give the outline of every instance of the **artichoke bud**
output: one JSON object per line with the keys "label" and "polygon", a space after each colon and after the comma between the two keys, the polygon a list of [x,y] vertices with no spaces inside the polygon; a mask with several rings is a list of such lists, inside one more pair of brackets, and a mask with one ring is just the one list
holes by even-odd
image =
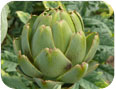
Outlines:
{"label": "artichoke bud", "polygon": [[[98,64],[96,62],[92,61],[91,61],[95,54],[98,46],[99,44],[99,38],[98,33],[94,32],[90,34],[86,37],[84,31],[84,26],[83,21],[81,17],[76,11],[68,12],[64,10],[61,8],[58,8],[54,9],[50,9],[45,11],[37,17],[38,16],[32,16],[31,18],[26,25],[24,25],[21,36],[13,41],[13,46],[15,51],[18,56],[18,61],[20,69],[19,69],[24,75],[25,76],[30,78],[34,81],[42,88],[51,88],[55,87],[56,84],[61,84],[59,85],[70,83],[74,83],[78,81],[91,71],[95,70]],[[43,84],[43,80],[44,82],[46,85]]]}

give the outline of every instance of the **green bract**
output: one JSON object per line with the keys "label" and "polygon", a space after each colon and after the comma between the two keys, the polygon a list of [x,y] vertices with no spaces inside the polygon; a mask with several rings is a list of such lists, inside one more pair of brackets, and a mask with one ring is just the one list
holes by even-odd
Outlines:
{"label": "green bract", "polygon": [[15,51],[18,56],[18,59],[19,65],[17,69],[19,71],[28,78],[34,81],[42,88],[55,88],[56,85],[61,85],[70,83],[71,84],[72,84],[78,81],[84,76],[95,69],[98,65],[98,63],[92,60],[94,56],[99,43],[99,37],[97,33],[95,32],[92,33],[87,36],[85,36],[84,31],[84,25],[81,17],[78,13],[74,11],[70,12],[60,9],[50,9],[52,10],[47,10],[42,13],[41,15],[37,16],[32,16],[31,18],[26,25],[25,24],[22,33],[22,35],[18,38],[14,40],[14,47]]}

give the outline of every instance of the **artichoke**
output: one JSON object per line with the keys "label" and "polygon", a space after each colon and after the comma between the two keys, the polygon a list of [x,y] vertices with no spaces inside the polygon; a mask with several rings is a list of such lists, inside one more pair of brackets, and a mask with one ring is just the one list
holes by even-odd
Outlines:
{"label": "artichoke", "polygon": [[68,12],[60,8],[54,8],[56,9],[52,9],[46,10],[41,14],[38,16],[31,16],[30,20],[28,21],[26,25],[25,24],[22,31],[22,35],[18,38],[15,39],[13,43],[14,49],[17,55],[19,64],[17,68],[17,70],[29,79],[34,81],[35,82],[42,88],[55,88],[57,84],[58,85],[65,85],[69,84],[73,85],[76,81],[77,82],[83,77],[94,70],[95,70],[98,65],[97,61],[92,60],[96,52],[97,48],[99,44],[99,37],[97,33],[95,32],[90,33],[89,35],[85,36],[84,30],[84,26],[83,21],[80,15],[76,11],[72,11]]}

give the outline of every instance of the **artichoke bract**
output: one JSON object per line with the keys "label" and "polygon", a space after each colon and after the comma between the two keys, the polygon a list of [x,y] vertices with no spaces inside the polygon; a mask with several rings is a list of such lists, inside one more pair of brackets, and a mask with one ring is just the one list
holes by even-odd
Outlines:
{"label": "artichoke bract", "polygon": [[46,10],[41,14],[38,16],[31,16],[31,17],[27,24],[23,26],[22,34],[20,37],[15,39],[13,43],[14,49],[18,57],[18,61],[19,65],[18,64],[17,70],[25,76],[37,83],[41,88],[53,88],[57,85],[70,84],[77,82],[83,77],[90,72],[94,70],[95,70],[98,65],[97,61],[92,60],[96,52],[97,48],[99,44],[99,37],[97,33],[95,32],[90,33],[89,35],[85,36],[84,30],[84,26],[83,21],[80,15],[75,11],[68,12],[64,10],[58,8],[56,9],[52,9]]}

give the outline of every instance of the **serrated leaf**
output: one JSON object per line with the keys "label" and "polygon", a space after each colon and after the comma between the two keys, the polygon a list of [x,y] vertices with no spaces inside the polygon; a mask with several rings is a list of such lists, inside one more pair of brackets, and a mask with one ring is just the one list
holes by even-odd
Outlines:
{"label": "serrated leaf", "polygon": [[9,87],[17,89],[27,89],[26,85],[23,83],[23,80],[22,82],[20,77],[12,76],[7,76],[9,75],[5,76],[7,75],[2,75],[2,79],[4,83],[5,84]]}
{"label": "serrated leaf", "polygon": [[17,63],[17,56],[12,52],[11,52],[4,50],[5,51],[1,53],[1,59],[13,62]]}
{"label": "serrated leaf", "polygon": [[103,72],[102,78],[106,80],[109,84],[111,83],[114,77],[114,70],[111,66],[107,64],[108,65],[100,65],[98,69],[97,70],[97,71],[102,72]]}
{"label": "serrated leaf", "polygon": [[112,6],[107,3],[105,1],[104,3],[108,9],[108,13],[106,12],[101,13],[101,16],[105,17],[109,17],[112,16],[113,12],[114,12],[112,7],[110,7]]}
{"label": "serrated leaf", "polygon": [[2,10],[1,17],[1,43],[2,43],[6,36],[8,27],[7,17],[9,12],[11,12],[9,10],[9,6],[7,5],[5,5]]}
{"label": "serrated leaf", "polygon": [[17,63],[15,63],[10,61],[4,60],[0,60],[2,61],[1,68],[8,72],[12,72],[16,71],[16,69]]}
{"label": "serrated leaf", "polygon": [[98,61],[100,63],[106,62],[106,61],[110,56],[114,56],[114,47],[112,46],[103,45],[99,45],[98,49],[94,58],[94,60]]}
{"label": "serrated leaf", "polygon": [[104,80],[102,76],[103,74],[103,72],[98,72],[94,71],[85,77],[83,78],[86,80],[89,82],[90,82],[99,88],[104,88],[108,86],[110,84],[105,81],[107,80]]}
{"label": "serrated leaf", "polygon": [[80,83],[81,88],[86,89],[98,89],[100,88],[91,82],[86,80],[87,79],[82,79],[79,81],[79,85]]}
{"label": "serrated leaf", "polygon": [[98,89],[107,87],[109,85],[102,77],[102,72],[98,72],[94,71],[94,72],[85,77],[78,82],[73,85],[77,85],[76,84],[78,85],[79,83],[80,88],[85,89]]}
{"label": "serrated leaf", "polygon": [[16,72],[17,60],[17,56],[11,52],[5,50],[5,51],[1,53],[1,60],[2,58],[1,62],[2,60],[1,67],[2,69],[8,72]]}
{"label": "serrated leaf", "polygon": [[31,13],[33,10],[33,3],[37,3],[38,2],[33,2],[29,1],[31,2],[27,1],[21,1],[19,2],[15,1],[11,1],[13,2],[9,2],[8,4],[11,10],[12,10],[11,15],[15,16],[16,14],[15,15],[16,11],[22,11]]}
{"label": "serrated leaf", "polygon": [[111,30],[107,24],[105,23],[107,22],[102,21],[102,18],[100,17],[92,17],[94,18],[90,17],[88,18],[84,18],[85,27],[88,28],[89,28],[89,29],[85,31],[88,32],[88,30],[91,30],[89,31],[92,32],[98,32],[100,37],[100,44],[105,45],[110,45],[111,46],[112,45],[113,47],[114,42]]}
{"label": "serrated leaf", "polygon": [[[33,89],[37,89],[38,88],[36,84],[35,84],[31,81],[26,79],[23,77],[19,75],[17,76],[15,72],[15,74],[11,73],[13,74],[6,73],[2,68],[1,71],[1,75],[2,73],[1,77],[4,84],[11,88],[20,89],[30,89],[28,88]],[[17,74],[18,74],[18,73],[17,72]]]}
{"label": "serrated leaf", "polygon": [[31,17],[31,15],[29,13],[21,11],[17,11],[16,13],[21,21],[25,24],[26,24]]}
{"label": "serrated leaf", "polygon": [[103,32],[106,32],[110,35],[112,35],[112,33],[109,28],[104,22],[100,21],[100,19],[92,18],[84,18],[83,21],[84,19],[85,27],[90,26],[90,27],[94,26],[101,27],[107,29]]}

